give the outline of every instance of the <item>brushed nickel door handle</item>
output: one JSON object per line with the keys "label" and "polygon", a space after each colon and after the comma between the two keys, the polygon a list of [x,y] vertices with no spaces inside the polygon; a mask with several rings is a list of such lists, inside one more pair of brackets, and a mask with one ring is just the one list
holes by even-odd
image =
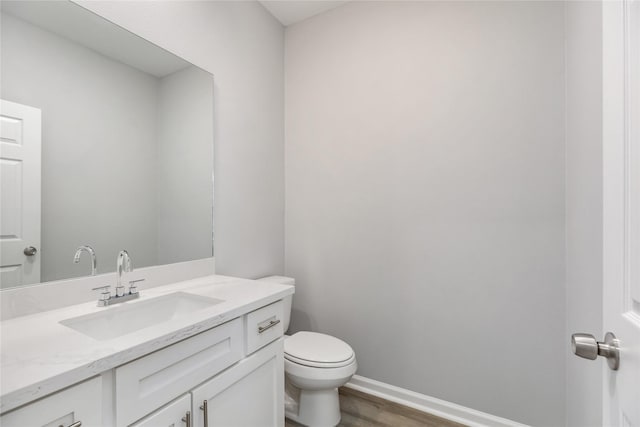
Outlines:
{"label": "brushed nickel door handle", "polygon": [[[36,255],[38,249],[32,246],[28,246],[30,247],[26,247],[23,252],[25,256],[32,256]],[[72,426],[75,427],[77,426]]]}
{"label": "brushed nickel door handle", "polygon": [[619,349],[619,342],[613,333],[606,332],[604,342],[598,342],[592,334],[576,333],[572,335],[571,341],[573,353],[577,356],[591,360],[595,360],[599,356],[606,357],[609,368],[613,370],[618,370],[620,362]]}

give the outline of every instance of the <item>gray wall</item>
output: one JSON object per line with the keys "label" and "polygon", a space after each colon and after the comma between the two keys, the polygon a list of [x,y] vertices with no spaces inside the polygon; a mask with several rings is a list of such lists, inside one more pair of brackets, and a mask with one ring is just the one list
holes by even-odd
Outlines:
{"label": "gray wall", "polygon": [[[603,275],[602,230],[602,5],[598,2],[566,2],[566,9],[566,183],[566,224],[567,342],[571,333],[578,332],[592,333],[599,338],[603,337],[602,324],[602,279]],[[571,354],[569,346],[566,346],[567,366],[567,425],[579,427],[600,426],[602,421],[602,364],[590,363]]]}
{"label": "gray wall", "polygon": [[258,2],[211,2],[77,1],[83,6],[214,74],[215,86],[214,116],[215,224],[221,224],[215,231],[216,269],[218,273],[252,278],[282,272],[284,267],[284,189],[283,144],[284,84],[283,79],[284,29]]}
{"label": "gray wall", "polygon": [[[156,224],[148,218],[155,218],[156,193],[148,190],[156,187],[156,109],[158,82],[155,78],[11,16],[2,14],[2,73],[1,98],[42,109],[42,201],[41,282],[88,274],[90,267],[86,258],[79,264],[73,264],[72,259],[78,245],[91,244],[99,255],[99,272],[115,271],[115,257],[120,249],[128,248],[137,266],[156,265]],[[114,230],[122,237],[113,239]]]}
{"label": "gray wall", "polygon": [[164,264],[199,259],[212,256],[213,193],[212,189],[213,157],[213,80],[211,75],[195,67],[190,67],[160,79],[158,104],[157,177],[157,264]]}
{"label": "gray wall", "polygon": [[551,426],[565,423],[565,376],[566,349],[564,269],[564,4],[557,2],[353,2],[286,29],[286,165],[285,244],[286,274],[297,279],[292,330],[309,329],[339,336],[354,346],[361,375],[527,424]]}

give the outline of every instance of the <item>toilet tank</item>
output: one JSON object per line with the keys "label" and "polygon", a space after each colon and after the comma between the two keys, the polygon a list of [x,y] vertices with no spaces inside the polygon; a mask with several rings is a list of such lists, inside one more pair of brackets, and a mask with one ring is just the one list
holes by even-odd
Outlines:
{"label": "toilet tank", "polygon": [[[289,328],[291,312],[292,304],[292,299],[293,295],[290,295],[284,298],[283,297],[284,309],[283,330],[286,332]],[[295,286],[295,279],[293,278],[281,276],[270,276],[268,277],[260,278],[259,281],[266,281],[279,284]]]}

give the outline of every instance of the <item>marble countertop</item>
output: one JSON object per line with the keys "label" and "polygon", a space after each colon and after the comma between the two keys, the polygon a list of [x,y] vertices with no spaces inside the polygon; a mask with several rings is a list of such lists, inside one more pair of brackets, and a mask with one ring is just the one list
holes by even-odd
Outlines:
{"label": "marble countertop", "polygon": [[[0,322],[0,414],[5,412],[167,346],[278,300],[294,292],[294,287],[273,283],[214,275],[177,283],[143,290],[138,299],[105,308],[96,306],[96,301],[71,306],[7,320]],[[62,320],[82,315],[134,304],[178,291],[224,300],[223,302],[159,324],[108,340],[99,341],[58,323]]]}

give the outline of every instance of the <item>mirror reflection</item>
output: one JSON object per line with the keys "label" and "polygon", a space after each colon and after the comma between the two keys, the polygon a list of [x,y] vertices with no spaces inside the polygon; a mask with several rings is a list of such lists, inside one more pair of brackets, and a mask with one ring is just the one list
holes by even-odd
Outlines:
{"label": "mirror reflection", "polygon": [[[96,254],[98,274],[116,271],[116,254],[125,248],[128,252],[135,268],[206,258],[213,256],[213,79],[209,73],[70,2],[21,2],[3,1],[1,7],[1,68],[0,95],[2,99],[1,138],[1,249],[0,284],[4,288],[92,274],[91,250]],[[81,246],[88,246],[74,257]]]}

